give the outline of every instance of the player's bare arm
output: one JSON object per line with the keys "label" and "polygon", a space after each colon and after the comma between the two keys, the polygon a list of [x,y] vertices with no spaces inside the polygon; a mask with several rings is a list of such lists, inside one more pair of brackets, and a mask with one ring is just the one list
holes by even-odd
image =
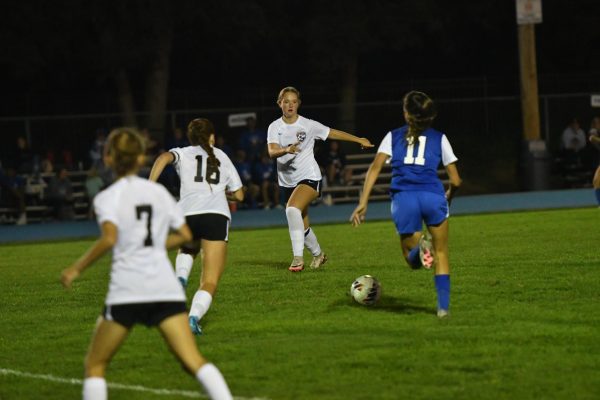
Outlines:
{"label": "player's bare arm", "polygon": [[173,163],[175,159],[173,153],[169,152],[164,152],[156,159],[154,163],[150,173],[149,180],[156,182],[160,176],[165,167],[169,164]]}
{"label": "player's bare arm", "polygon": [[118,234],[116,225],[110,222],[103,222],[101,229],[102,230],[101,237],[90,247],[91,248],[73,264],[69,267],[63,270],[61,276],[61,281],[64,287],[69,288],[74,280],[87,268],[111,249],[113,248],[117,240]]}
{"label": "player's bare arm", "polygon": [[165,245],[168,251],[169,250],[177,248],[186,243],[191,241],[193,238],[191,230],[187,224],[183,224],[180,228],[173,232],[169,233]]}
{"label": "player's bare arm", "polygon": [[375,147],[367,138],[362,137],[358,137],[349,133],[342,131],[334,129],[330,129],[329,136],[328,134],[328,139],[345,141],[354,142],[360,144],[362,149]]}
{"label": "player's bare arm", "polygon": [[353,226],[357,226],[364,221],[367,209],[369,198],[374,185],[378,178],[384,164],[389,157],[387,154],[381,153],[377,153],[367,172],[358,206],[355,209],[350,218],[350,220]]}
{"label": "player's bare arm", "polygon": [[272,159],[275,159],[287,154],[298,154],[300,151],[300,147],[299,149],[300,142],[296,142],[285,147],[283,147],[276,143],[269,143],[268,146],[269,157]]}
{"label": "player's bare arm", "polygon": [[228,195],[228,199],[232,201],[242,202],[244,200],[245,194],[245,188],[243,187],[233,192]]}
{"label": "player's bare arm", "polygon": [[446,192],[446,197],[449,203],[451,203],[452,199],[460,187],[462,183],[462,179],[460,177],[455,163],[451,163],[445,167],[447,173],[449,178],[449,186]]}

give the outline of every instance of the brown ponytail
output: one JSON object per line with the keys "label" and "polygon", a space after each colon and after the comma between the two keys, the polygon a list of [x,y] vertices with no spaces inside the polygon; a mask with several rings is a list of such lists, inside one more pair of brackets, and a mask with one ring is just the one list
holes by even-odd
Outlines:
{"label": "brown ponytail", "polygon": [[138,158],[145,153],[145,144],[140,134],[133,128],[122,127],[112,130],[107,139],[107,145],[105,150],[112,159],[112,167],[116,174],[120,177],[124,176],[136,170],[138,166]]}
{"label": "brown ponytail", "polygon": [[214,150],[209,141],[211,134],[216,133],[212,122],[204,118],[198,118],[193,120],[189,124],[187,133],[190,143],[195,146],[200,146],[207,152],[208,156],[207,165],[212,168],[216,169],[220,166],[220,162],[214,154]]}
{"label": "brown ponytail", "polygon": [[404,96],[403,101],[403,108],[408,126],[408,130],[406,135],[406,139],[409,144],[415,143],[422,132],[429,128],[437,115],[437,111],[434,102],[425,93],[417,91],[411,91]]}

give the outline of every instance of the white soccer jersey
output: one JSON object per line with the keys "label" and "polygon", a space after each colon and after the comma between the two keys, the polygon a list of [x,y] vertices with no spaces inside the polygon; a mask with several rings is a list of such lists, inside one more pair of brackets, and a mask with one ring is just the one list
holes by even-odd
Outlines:
{"label": "white soccer jersey", "polygon": [[279,185],[283,187],[294,187],[301,181],[306,179],[313,180],[320,180],[322,177],[319,166],[314,157],[314,148],[315,140],[326,140],[331,129],[318,122],[298,115],[298,119],[292,124],[285,123],[282,118],[277,119],[269,125],[267,139],[267,143],[275,143],[283,147],[298,143],[300,151],[298,154],[287,154],[277,158],[277,168]]}
{"label": "white soccer jersey", "polygon": [[112,252],[112,264],[109,288],[105,304],[110,305],[130,303],[143,303],[161,301],[185,301],[186,297],[179,282],[176,278],[165,245],[169,228],[178,229],[186,222],[182,211],[173,198],[162,185],[132,175],[120,179],[94,197],[94,206],[99,226],[108,221],[116,225],[118,229],[117,241]]}
{"label": "white soccer jersey", "polygon": [[235,192],[243,186],[238,173],[228,156],[221,150],[213,147],[216,158],[221,162],[217,170],[208,169],[207,163],[208,155],[201,146],[188,146],[181,148],[174,148],[169,150],[175,157],[174,165],[181,181],[179,202],[186,216],[190,215],[210,213],[220,214],[232,219],[225,191]]}

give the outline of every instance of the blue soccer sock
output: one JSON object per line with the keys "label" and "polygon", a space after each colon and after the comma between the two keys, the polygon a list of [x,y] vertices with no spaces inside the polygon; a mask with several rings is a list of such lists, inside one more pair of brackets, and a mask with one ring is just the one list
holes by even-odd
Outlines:
{"label": "blue soccer sock", "polygon": [[422,266],[419,255],[419,246],[417,246],[410,250],[410,251],[408,255],[408,261],[411,267],[416,268],[422,267]]}
{"label": "blue soccer sock", "polygon": [[438,299],[438,310],[442,309],[443,310],[449,310],[450,296],[450,276],[447,274],[443,275],[435,275],[434,278]]}
{"label": "blue soccer sock", "polygon": [[595,189],[595,194],[597,201],[598,205],[600,205],[600,187],[599,189]]}

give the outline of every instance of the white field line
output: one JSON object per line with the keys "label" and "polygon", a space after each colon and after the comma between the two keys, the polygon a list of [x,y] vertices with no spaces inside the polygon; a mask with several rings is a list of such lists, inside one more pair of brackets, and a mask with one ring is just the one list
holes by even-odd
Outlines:
{"label": "white field line", "polygon": [[[163,389],[151,388],[138,385],[129,385],[111,382],[107,382],[108,389],[127,390],[150,393],[158,395],[180,396],[190,398],[202,398],[207,399],[206,395],[200,392],[200,387],[198,392],[193,391],[170,389]],[[72,378],[64,378],[46,374],[36,374],[8,369],[0,368],[0,375],[10,375],[19,377],[43,380],[58,383],[63,383],[73,385],[83,385],[83,380]],[[252,398],[234,396],[234,399],[239,400],[269,400],[265,398],[252,397]]]}

